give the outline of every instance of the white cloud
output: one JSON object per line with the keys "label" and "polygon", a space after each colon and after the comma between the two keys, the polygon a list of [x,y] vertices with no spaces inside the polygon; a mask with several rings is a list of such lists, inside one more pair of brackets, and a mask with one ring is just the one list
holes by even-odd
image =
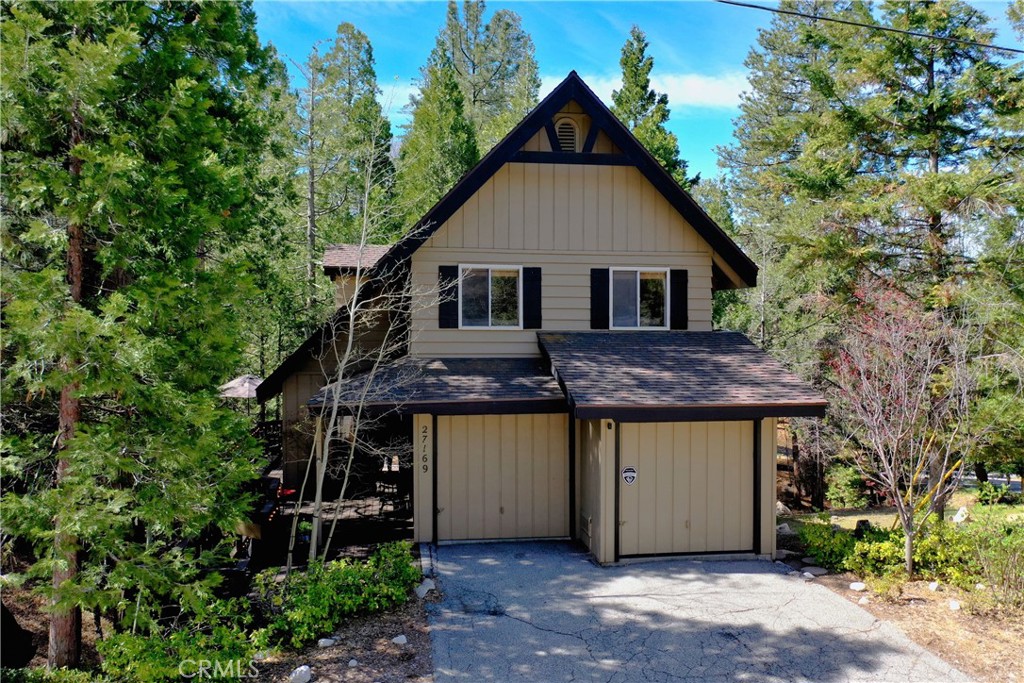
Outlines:
{"label": "white cloud", "polygon": [[[677,73],[659,74],[652,77],[652,86],[656,91],[668,94],[670,107],[677,114],[682,107],[722,109],[736,108],[740,101],[740,95],[748,86],[745,74],[739,71],[713,75],[690,73]],[[611,104],[612,91],[621,87],[621,76],[602,76],[582,75],[583,79],[605,103]],[[549,93],[564,78],[557,76],[542,76],[541,97]]]}

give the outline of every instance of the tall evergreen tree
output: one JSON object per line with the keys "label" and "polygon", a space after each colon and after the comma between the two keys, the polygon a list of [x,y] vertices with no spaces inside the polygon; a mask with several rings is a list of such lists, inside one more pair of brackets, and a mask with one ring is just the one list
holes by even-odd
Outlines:
{"label": "tall evergreen tree", "polygon": [[265,216],[258,177],[267,134],[261,98],[271,74],[270,56],[256,38],[254,13],[249,3],[4,3],[0,47],[5,67],[2,132],[5,179],[2,188],[4,239],[4,415],[5,531],[34,544],[37,559],[28,574],[48,581],[52,604],[48,662],[54,667],[78,664],[82,608],[95,609],[126,629],[151,630],[165,604],[194,605],[208,599],[213,582],[210,530],[232,529],[248,507],[240,486],[253,476],[253,452],[244,421],[220,404],[216,389],[240,363],[238,300],[249,284],[245,263],[231,255],[231,245],[250,239],[253,226]]}
{"label": "tall evergreen tree", "polygon": [[392,133],[379,101],[380,90],[377,83],[372,47],[366,35],[347,22],[337,27],[337,35],[329,50],[322,53],[316,45],[304,64],[297,65],[305,83],[296,95],[298,108],[295,124],[297,144],[299,194],[304,200],[300,209],[305,223],[306,308],[311,319],[320,319],[318,304],[331,298],[331,291],[318,291],[318,266],[325,242],[353,240],[358,233],[359,218],[364,208],[364,175],[370,168],[377,177],[374,184],[382,192],[391,192],[393,168],[390,156]]}
{"label": "tall evergreen tree", "polygon": [[649,44],[644,33],[635,24],[621,52],[620,65],[622,69],[622,88],[613,92],[611,109],[685,190],[698,182],[699,177],[687,178],[687,163],[679,157],[678,138],[664,127],[669,118],[668,95],[652,90],[650,83],[650,75],[654,65],[653,58],[646,53]]}
{"label": "tall evergreen tree", "polygon": [[439,40],[422,72],[419,95],[413,100],[412,117],[402,144],[399,163],[398,182],[402,205],[409,226],[424,215],[480,158],[473,126],[464,114],[463,97],[451,62]]}
{"label": "tall evergreen tree", "polygon": [[446,23],[441,32],[441,40],[463,96],[465,115],[475,129],[479,149],[485,153],[495,144],[537,104],[540,82],[532,38],[523,30],[520,15],[505,9],[495,12],[489,21],[484,22],[485,4],[484,0],[464,0],[461,15],[456,0],[449,0]]}

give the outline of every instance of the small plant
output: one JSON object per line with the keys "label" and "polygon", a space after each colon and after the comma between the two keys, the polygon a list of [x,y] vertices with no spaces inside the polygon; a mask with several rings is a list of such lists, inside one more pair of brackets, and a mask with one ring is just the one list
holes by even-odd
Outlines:
{"label": "small plant", "polygon": [[842,568],[846,559],[852,551],[856,542],[852,535],[849,531],[834,528],[830,523],[827,515],[821,514],[818,522],[806,523],[799,531],[800,537],[807,549],[807,553],[814,558],[821,566],[834,570]]}
{"label": "small plant", "polygon": [[1024,524],[1000,522],[992,519],[984,519],[972,528],[973,550],[981,575],[995,597],[995,602],[1004,608],[1014,610],[1024,609]]}
{"label": "small plant", "polygon": [[848,465],[838,465],[830,468],[826,476],[827,489],[826,498],[833,508],[861,508],[867,505],[866,487],[862,477],[855,467]]}
{"label": "small plant", "polygon": [[1011,505],[1021,503],[1022,495],[1015,492],[1011,491],[1007,485],[995,485],[990,482],[980,482],[977,491],[978,502],[984,505],[1006,504]]}
{"label": "small plant", "polygon": [[310,565],[305,572],[294,572],[282,581],[273,569],[256,576],[256,593],[268,624],[254,633],[253,640],[259,648],[282,644],[298,648],[332,630],[346,617],[360,613],[375,612],[404,603],[421,574],[414,565],[409,542],[399,542],[382,545],[366,563],[355,563],[345,560]]}

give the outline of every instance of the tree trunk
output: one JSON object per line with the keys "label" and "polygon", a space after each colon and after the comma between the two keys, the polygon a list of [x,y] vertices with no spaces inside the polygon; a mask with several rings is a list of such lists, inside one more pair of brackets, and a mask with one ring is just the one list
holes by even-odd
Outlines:
{"label": "tree trunk", "polygon": [[[75,668],[79,665],[81,644],[81,608],[57,608],[55,597],[50,620],[47,664],[50,669],[64,667]],[[62,388],[59,403],[57,446],[58,451],[54,486],[59,488],[67,475],[70,465],[67,455],[68,443],[74,436],[80,417],[80,402],[77,396],[78,384],[71,382]],[[57,560],[52,577],[52,586],[57,592],[66,581],[74,581],[78,573],[79,563],[76,538],[64,530],[62,517],[58,514],[54,519],[54,553]],[[66,262],[66,279],[73,305],[80,305],[83,298],[85,271],[84,228],[73,220],[68,226],[68,242]],[[74,155],[73,150],[83,139],[83,128],[78,106],[73,107],[69,141],[69,171],[73,178],[81,175],[82,161]],[[63,371],[69,371],[77,365],[74,359],[64,358],[61,363]]]}
{"label": "tree trunk", "polygon": [[979,483],[988,482],[989,480],[987,468],[986,468],[984,463],[980,462],[976,462],[974,465],[974,469],[976,477]]}
{"label": "tree trunk", "polygon": [[905,532],[905,566],[907,573],[907,578],[909,579],[913,577],[914,568],[913,549],[913,536]]}
{"label": "tree trunk", "polygon": [[315,71],[310,75],[308,111],[307,148],[308,159],[307,182],[307,213],[306,220],[307,260],[307,303],[307,311],[311,311],[314,303],[315,277],[316,219],[315,200],[316,190],[315,135],[314,137],[315,123],[316,88],[315,81]]}

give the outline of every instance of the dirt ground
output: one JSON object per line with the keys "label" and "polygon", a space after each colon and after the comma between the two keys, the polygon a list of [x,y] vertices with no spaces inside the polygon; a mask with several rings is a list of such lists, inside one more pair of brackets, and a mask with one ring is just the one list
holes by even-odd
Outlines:
{"label": "dirt ground", "polygon": [[[871,593],[850,591],[849,584],[860,579],[851,574],[846,573],[821,577],[817,581],[855,604],[866,595],[870,602],[861,606],[879,619],[895,624],[917,643],[974,678],[985,683],[1004,683],[1024,680],[1020,667],[1022,647],[1024,640],[1024,619],[971,614],[969,610],[970,596],[953,587],[941,586],[937,592],[930,591],[928,582],[918,581],[906,584],[898,598],[889,600]],[[960,611],[950,610],[949,602],[956,599],[963,607]]]}
{"label": "dirt ground", "polygon": [[[429,683],[432,679],[432,663],[426,613],[424,602],[413,597],[405,606],[391,612],[354,618],[340,627],[334,636],[338,641],[337,645],[325,648],[311,647],[299,652],[271,657],[258,666],[260,673],[258,681],[272,683],[286,682],[291,671],[304,664],[312,667],[313,681],[336,683]],[[396,645],[391,640],[398,635],[405,635],[408,641],[406,645]],[[437,600],[436,592],[431,592],[426,600]],[[357,665],[350,668],[349,661],[356,659]]]}

